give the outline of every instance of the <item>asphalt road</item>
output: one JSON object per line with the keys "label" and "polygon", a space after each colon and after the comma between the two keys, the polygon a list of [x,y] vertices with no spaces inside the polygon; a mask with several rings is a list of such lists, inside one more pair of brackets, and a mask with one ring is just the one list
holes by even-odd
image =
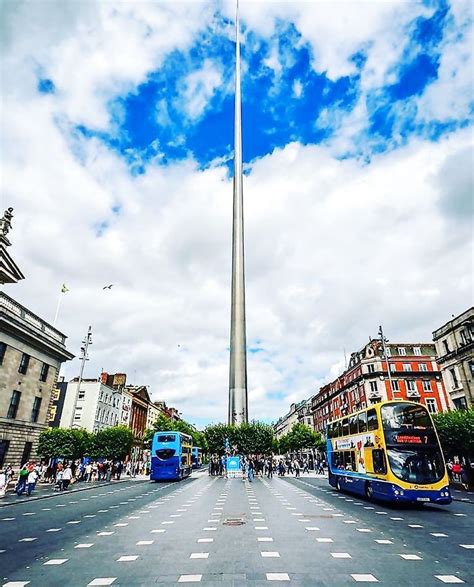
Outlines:
{"label": "asphalt road", "polygon": [[[205,472],[178,483],[155,484],[145,481],[131,481],[75,493],[57,495],[53,498],[8,505],[0,510],[0,584],[8,587],[112,585],[169,585],[200,582],[209,586],[289,584],[312,586],[345,586],[378,581],[383,585],[421,587],[446,583],[474,584],[473,564],[474,535],[473,526],[474,505],[460,502],[444,507],[426,506],[422,509],[391,508],[332,491],[323,479],[256,479],[253,483],[209,477]],[[238,525],[227,525],[234,519]]]}

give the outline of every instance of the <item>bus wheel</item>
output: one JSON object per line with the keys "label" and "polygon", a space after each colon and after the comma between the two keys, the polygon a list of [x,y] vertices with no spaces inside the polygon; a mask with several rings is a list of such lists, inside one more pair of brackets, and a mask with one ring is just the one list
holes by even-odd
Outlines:
{"label": "bus wheel", "polygon": [[336,481],[336,489],[337,491],[341,491],[341,487],[340,480],[337,476]]}
{"label": "bus wheel", "polygon": [[372,486],[370,482],[366,482],[365,487],[365,494],[367,498],[372,499],[373,499],[373,490]]}

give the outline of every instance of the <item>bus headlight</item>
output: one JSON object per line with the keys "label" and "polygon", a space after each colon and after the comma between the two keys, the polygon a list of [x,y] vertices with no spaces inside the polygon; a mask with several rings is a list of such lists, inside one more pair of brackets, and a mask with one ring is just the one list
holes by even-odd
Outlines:
{"label": "bus headlight", "polygon": [[449,497],[450,495],[449,487],[446,487],[441,490],[441,496],[444,497]]}
{"label": "bus headlight", "polygon": [[403,496],[404,494],[404,490],[399,487],[395,485],[392,485],[392,489],[395,496]]}

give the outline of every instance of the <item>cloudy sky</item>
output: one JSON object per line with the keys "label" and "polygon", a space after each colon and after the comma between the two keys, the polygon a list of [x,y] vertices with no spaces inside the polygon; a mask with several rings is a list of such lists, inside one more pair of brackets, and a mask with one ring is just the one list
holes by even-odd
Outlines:
{"label": "cloudy sky", "polygon": [[[71,290],[63,297],[58,326],[68,337],[68,348],[76,354],[89,324],[93,326],[93,343],[85,376],[94,377],[102,370],[127,373],[129,383],[148,384],[154,400],[165,399],[196,425],[225,420],[227,414],[231,257],[234,7],[233,2],[2,0],[2,207],[14,206],[11,253],[27,277],[4,291],[51,322],[62,282]],[[432,331],[472,303],[473,96],[472,3],[466,0],[283,2],[241,0],[245,224],[246,236],[248,370],[250,417],[271,421],[285,413],[290,403],[308,397],[342,370],[346,354],[362,347],[382,323],[391,341],[430,341]],[[67,379],[78,373],[77,358],[63,368]]]}

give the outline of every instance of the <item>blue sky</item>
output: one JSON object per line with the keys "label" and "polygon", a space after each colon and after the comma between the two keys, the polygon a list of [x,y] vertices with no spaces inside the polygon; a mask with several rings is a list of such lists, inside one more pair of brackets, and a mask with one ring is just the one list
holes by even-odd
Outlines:
{"label": "blue sky", "polygon": [[[115,97],[108,105],[112,124],[109,132],[98,131],[79,124],[77,130],[87,137],[95,136],[124,157],[133,173],[143,173],[149,163],[155,161],[165,164],[192,156],[202,169],[218,159],[230,160],[232,152],[233,112],[233,70],[234,48],[231,23],[216,11],[212,24],[199,33],[186,52],[174,51],[167,56],[159,69],[148,74],[146,79],[129,93]],[[332,138],[361,98],[361,75],[364,69],[370,44],[348,56],[355,65],[354,73],[334,79],[314,69],[315,55],[310,43],[303,38],[294,23],[278,21],[271,38],[264,38],[242,26],[244,37],[242,50],[243,68],[243,104],[244,162],[249,163],[295,140],[303,144],[321,144]],[[447,27],[453,27],[453,19],[447,2],[439,2],[431,15],[414,18],[405,28],[400,59],[387,72],[394,82],[368,90],[363,97],[368,115],[365,127],[360,129],[351,146],[339,156],[370,158],[374,155],[403,145],[413,136],[428,137],[431,141],[468,124],[472,119],[472,106],[468,116],[447,121],[419,120],[416,100],[438,76],[441,46]],[[200,71],[206,63],[220,72],[220,82],[209,92],[204,108],[191,116],[187,111],[185,89],[188,76]],[[54,93],[54,80],[39,79],[39,92]],[[267,61],[273,50],[280,64],[277,72]],[[323,121],[318,120],[322,111],[338,114]],[[458,39],[462,39],[465,31],[458,30]]]}
{"label": "blue sky", "polygon": [[[245,229],[246,233],[248,374],[251,416],[271,421],[341,372],[345,354],[360,349],[381,323],[391,340],[430,341],[432,330],[466,308],[472,298],[467,250],[473,245],[469,213],[472,209],[472,4],[469,0],[308,2],[241,0]],[[130,383],[148,385],[153,397],[177,406],[189,420],[200,424],[225,419],[228,381],[234,68],[234,3],[228,0],[70,3],[28,1],[6,3],[5,79],[11,80],[3,90],[2,139],[11,147],[5,150],[5,198],[15,209],[16,259],[28,278],[12,294],[41,316],[54,316],[58,287],[68,285],[58,324],[76,355],[88,325],[92,323],[95,337],[87,377],[102,370],[128,373]],[[65,365],[65,378],[77,376],[77,359]],[[110,282],[115,287],[104,294],[102,287]]]}

